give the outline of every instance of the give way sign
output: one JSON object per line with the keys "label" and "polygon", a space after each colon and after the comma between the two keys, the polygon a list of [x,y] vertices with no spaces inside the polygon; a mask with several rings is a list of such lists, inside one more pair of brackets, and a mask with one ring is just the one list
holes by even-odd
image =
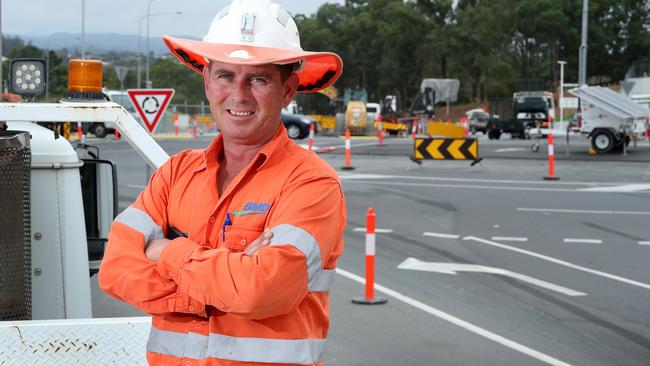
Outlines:
{"label": "give way sign", "polygon": [[150,133],[152,134],[169,104],[175,92],[175,89],[128,89],[127,93],[136,110]]}

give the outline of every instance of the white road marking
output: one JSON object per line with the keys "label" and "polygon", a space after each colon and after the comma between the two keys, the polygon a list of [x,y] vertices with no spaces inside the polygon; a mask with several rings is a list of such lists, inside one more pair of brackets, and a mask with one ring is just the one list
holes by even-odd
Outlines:
{"label": "white road marking", "polygon": [[426,232],[422,234],[424,236],[440,238],[453,239],[457,239],[461,236],[460,235],[452,234],[446,234],[430,232]]}
{"label": "white road marking", "polygon": [[141,189],[145,189],[147,187],[143,185],[126,184],[122,185],[129,188]]}
{"label": "white road marking", "polygon": [[[393,229],[377,228],[375,228],[375,233],[392,233],[393,231]],[[360,227],[356,228],[352,231],[359,232],[366,232],[366,228]]]}
{"label": "white road marking", "polygon": [[497,149],[494,151],[498,153],[505,152],[510,152],[525,151],[528,149],[524,148],[503,148],[501,149]]}
{"label": "white road marking", "polygon": [[638,244],[641,245],[650,245],[650,241],[639,241]]}
{"label": "white road marking", "polygon": [[564,243],[574,243],[593,244],[602,244],[602,240],[598,239],[590,239],[572,238],[565,238],[563,239]]}
{"label": "white road marking", "polygon": [[[499,186],[470,185],[448,184],[435,184],[417,183],[395,182],[358,181],[352,180],[345,182],[349,184],[353,183],[369,185],[368,184],[378,185],[399,186],[413,186],[422,187],[441,188],[464,189],[493,190],[523,191],[535,191],[558,192],[571,192],[576,193],[575,189],[548,188],[536,187]],[[581,192],[584,193],[593,193],[591,192]],[[601,192],[592,192],[596,194]]]}
{"label": "white road marking", "polygon": [[517,211],[530,212],[539,212],[562,213],[571,213],[594,214],[600,214],[623,215],[650,215],[650,212],[646,211],[622,211],[600,210],[585,210],[563,209],[556,209],[534,208],[517,208]]}
{"label": "white road marking", "polygon": [[470,240],[489,245],[527,255],[574,269],[599,276],[642,288],[650,290],[650,284],[644,283],[626,278],[605,272],[600,271],[581,266],[549,256],[515,247],[509,246],[473,236],[468,236],[463,238],[463,240]]}
{"label": "white road marking", "polygon": [[623,185],[606,187],[598,187],[584,188],[578,189],[579,191],[600,192],[632,192],[645,191],[650,190],[650,184],[631,184],[627,185]]}
{"label": "white road marking", "polygon": [[[430,306],[377,283],[374,286],[377,291],[382,293],[404,303],[473,333],[498,343],[509,348],[551,365],[558,366],[571,366],[569,364],[516,342],[480,327],[447,313]],[[365,279],[353,273],[337,268],[336,273],[363,285],[365,285]]]}
{"label": "white road marking", "polygon": [[[534,180],[509,180],[487,179],[450,178],[446,177],[427,177],[404,175],[392,175],[372,174],[373,179],[394,179],[417,180],[448,182],[488,183],[509,184],[522,185],[520,184],[541,185],[549,185],[556,186],[560,185],[581,186],[593,187],[606,186],[615,186],[635,184],[636,183],[624,182],[601,182],[563,181],[553,182]],[[344,176],[348,179],[354,179],[353,177],[362,175],[364,174],[346,173],[339,176]]]}
{"label": "white road marking", "polygon": [[508,241],[523,242],[527,242],[529,238],[525,237],[500,237],[496,236],[498,237],[492,237],[492,240],[495,241]]}
{"label": "white road marking", "polygon": [[415,258],[409,257],[400,264],[397,268],[404,269],[433,272],[456,275],[459,272],[469,272],[495,274],[506,276],[544,288],[569,296],[584,296],[588,294],[582,292],[576,291],[572,289],[557,285],[525,275],[507,270],[499,268],[471,264],[447,263],[424,262]]}

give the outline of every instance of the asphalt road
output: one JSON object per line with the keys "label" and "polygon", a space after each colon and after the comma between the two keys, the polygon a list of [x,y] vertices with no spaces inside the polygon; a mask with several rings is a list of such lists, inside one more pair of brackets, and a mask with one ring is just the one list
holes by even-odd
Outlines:
{"label": "asphalt road", "polygon": [[[346,249],[338,264],[339,272],[331,298],[332,324],[325,361],[329,365],[647,365],[650,358],[650,230],[650,168],[650,148],[645,141],[626,155],[591,156],[586,153],[587,143],[577,143],[569,158],[561,158],[562,147],[556,147],[558,181],[543,181],[547,171],[545,145],[536,154],[529,151],[530,140],[480,140],[483,162],[473,167],[464,161],[425,161],[421,167],[410,162],[408,141],[388,140],[388,146],[379,148],[374,140],[352,140],[354,170],[340,173],[348,205],[348,223],[345,235]],[[126,144],[109,139],[101,142],[101,157],[117,161],[121,209],[130,204],[146,182],[144,164]],[[368,306],[351,304],[350,299],[363,295],[365,215],[369,206],[376,210],[378,231],[376,265],[376,296],[389,299],[386,305]],[[131,316],[135,311],[103,295],[94,287],[95,316]],[[331,137],[317,137],[316,147],[337,146],[337,151],[320,155],[338,170],[343,166],[342,140]],[[170,153],[207,146],[210,137],[193,140],[161,140],[162,147]]]}

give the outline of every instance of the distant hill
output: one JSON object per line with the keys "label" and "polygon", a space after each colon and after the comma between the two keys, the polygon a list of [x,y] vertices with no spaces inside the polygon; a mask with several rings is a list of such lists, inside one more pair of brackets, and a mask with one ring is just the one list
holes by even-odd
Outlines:
{"label": "distant hill", "polygon": [[[109,51],[120,52],[138,52],[138,36],[110,33],[93,33],[85,35],[85,39],[86,51],[92,53],[101,53]],[[46,36],[37,36],[17,35],[27,42],[31,42],[35,46],[45,49],[58,50],[65,49],[72,50],[81,49],[80,34],[64,33],[56,33]],[[151,37],[149,46],[151,51],[158,55],[163,55],[169,52],[167,48],[162,41],[161,37]],[[145,53],[146,49],[146,38],[142,36],[141,43],[141,52]]]}

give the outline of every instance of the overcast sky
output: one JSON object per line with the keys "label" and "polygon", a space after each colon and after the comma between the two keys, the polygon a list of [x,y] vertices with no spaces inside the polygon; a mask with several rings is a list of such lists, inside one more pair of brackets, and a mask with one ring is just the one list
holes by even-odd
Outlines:
{"label": "overcast sky", "polygon": [[[2,33],[16,35],[43,36],[55,33],[81,33],[82,15],[82,0],[0,0],[2,13]],[[230,3],[230,0],[154,0],[151,6],[151,14],[181,11],[182,15],[161,15],[151,17],[150,34],[155,37],[165,34],[201,37],[206,33],[212,19],[220,9]],[[105,33],[138,34],[138,24],[141,18],[147,14],[148,0],[85,0],[85,33]],[[274,0],[292,14],[313,14],[322,3],[343,3],[345,0]],[[146,34],[146,19],[142,24],[142,35]]]}

